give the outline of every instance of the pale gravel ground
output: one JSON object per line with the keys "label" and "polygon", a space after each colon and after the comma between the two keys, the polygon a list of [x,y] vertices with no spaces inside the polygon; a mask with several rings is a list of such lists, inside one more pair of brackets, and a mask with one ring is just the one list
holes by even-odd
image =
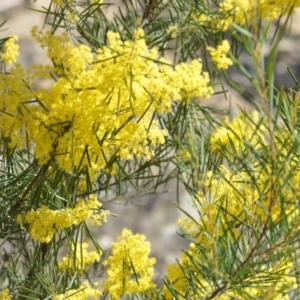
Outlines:
{"label": "pale gravel ground", "polygon": [[[122,228],[127,227],[137,233],[145,233],[152,244],[152,254],[157,258],[156,273],[157,280],[162,277],[167,265],[175,261],[175,257],[179,257],[181,250],[187,247],[187,243],[175,233],[179,230],[176,222],[179,216],[182,216],[172,203],[176,200],[175,191],[161,195],[155,195],[133,200],[145,206],[129,205],[118,205],[110,206],[111,211],[119,215],[117,218],[110,217],[109,222],[97,230],[100,243],[105,249],[109,249],[109,245],[121,232]],[[24,8],[20,5],[7,10],[7,6],[19,3],[25,3],[21,0],[0,0],[0,23],[7,18],[8,20],[4,27],[8,30],[0,32],[0,37],[8,36],[15,34],[19,35],[19,39],[21,50],[20,60],[25,66],[29,66],[35,63],[45,63],[47,60],[45,52],[40,49],[30,36],[29,31],[33,25],[43,26],[43,15],[37,13]],[[299,78],[300,71],[299,67],[300,63],[300,13],[298,12],[294,17],[294,22],[291,30],[292,34],[290,37],[286,36],[280,47],[278,66],[276,70],[276,75],[280,76],[277,80],[277,84],[280,85],[284,83],[290,87],[294,86],[293,82],[289,78],[285,69],[288,64]],[[219,96],[205,101],[205,105],[210,106],[217,106],[221,108],[229,108],[229,102],[224,99],[224,97]],[[234,91],[230,91],[229,98],[232,102],[235,114],[239,105],[246,105]],[[190,200],[186,192],[182,189],[180,202],[192,213],[189,204]],[[35,4],[35,8],[42,4],[46,6],[48,1],[38,0]],[[245,56],[245,65],[250,64]],[[237,74],[233,71],[232,76],[237,78]],[[25,1],[28,6],[33,1]],[[168,189],[176,188],[172,185]]]}

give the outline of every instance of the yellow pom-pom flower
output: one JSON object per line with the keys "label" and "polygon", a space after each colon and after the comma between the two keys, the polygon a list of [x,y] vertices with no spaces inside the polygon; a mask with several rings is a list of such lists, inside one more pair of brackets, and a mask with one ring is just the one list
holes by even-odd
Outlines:
{"label": "yellow pom-pom flower", "polygon": [[123,295],[127,295],[135,293],[143,293],[155,287],[155,283],[152,283],[152,278],[154,274],[153,266],[155,262],[155,258],[148,258],[150,250],[150,243],[146,241],[144,235],[137,234],[133,235],[131,231],[127,229],[124,229],[121,235],[116,243],[112,243],[112,254],[103,265],[107,265],[107,279],[103,283],[105,290],[110,292],[112,296],[112,299],[120,299]]}
{"label": "yellow pom-pom flower", "polygon": [[229,41],[225,40],[219,45],[218,45],[216,49],[211,47],[207,47],[207,49],[210,53],[212,61],[213,62],[215,63],[218,69],[226,69],[233,64],[232,60],[226,56],[228,53],[230,49]]}
{"label": "yellow pom-pom flower", "polygon": [[62,262],[58,263],[59,270],[67,270],[67,272],[73,274],[76,272],[82,273],[83,271],[87,271],[90,265],[96,262],[99,262],[100,258],[100,254],[96,251],[89,251],[87,250],[88,246],[88,243],[77,243],[76,245],[72,245],[70,254],[66,257],[63,257]]}
{"label": "yellow pom-pom flower", "polygon": [[73,225],[78,225],[86,220],[90,219],[92,224],[100,226],[102,222],[106,222],[107,216],[109,215],[109,211],[103,209],[99,214],[99,210],[101,207],[101,203],[97,199],[95,195],[91,195],[88,201],[82,199],[78,201],[74,208],[68,208],[61,210],[52,210],[48,207],[44,205],[39,209],[34,211],[30,211],[24,214],[18,214],[17,219],[18,223],[22,226],[27,223],[31,225],[30,234],[33,239],[36,239],[43,243],[50,243],[57,231],[65,229]]}
{"label": "yellow pom-pom flower", "polygon": [[7,288],[3,290],[0,292],[0,300],[11,300],[12,298],[10,294],[10,290]]}
{"label": "yellow pom-pom flower", "polygon": [[6,41],[3,48],[4,48],[4,52],[0,54],[0,59],[5,62],[9,64],[12,64],[16,62],[17,58],[19,55],[19,48],[18,44],[16,44],[17,39],[18,41],[18,37],[16,36],[12,36]]}
{"label": "yellow pom-pom flower", "polygon": [[91,287],[91,286],[88,281],[86,281],[82,284],[81,284],[79,288],[75,289],[68,290],[66,293],[57,295],[52,298],[54,300],[61,300],[65,299],[72,300],[85,300],[89,299],[94,300],[98,300],[102,296],[102,292],[99,289]]}

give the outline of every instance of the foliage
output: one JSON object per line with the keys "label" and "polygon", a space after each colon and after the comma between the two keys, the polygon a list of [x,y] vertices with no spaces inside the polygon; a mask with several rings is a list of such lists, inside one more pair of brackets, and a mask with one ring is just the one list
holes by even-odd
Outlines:
{"label": "foliage", "polygon": [[[0,299],[118,299],[122,297],[149,299],[297,299],[297,253],[299,230],[299,185],[300,181],[299,152],[299,84],[292,73],[297,89],[287,91],[273,86],[278,47],[290,18],[300,2],[296,0],[225,1],[183,0],[161,1],[123,1],[113,15],[109,13],[111,5],[101,1],[52,0],[48,8],[41,9],[38,13],[44,13],[47,31],[34,27],[31,31],[32,36],[46,52],[51,63],[25,69],[18,61],[17,36],[1,39],[0,122],[1,149],[0,244],[12,250],[2,252],[3,266]],[[178,221],[184,238],[191,242],[175,265],[170,265],[162,283],[153,283],[155,258],[149,257],[150,245],[145,236],[124,229],[117,242],[111,244],[112,252],[108,258],[90,230],[91,223],[100,226],[111,214],[102,207],[102,203],[115,201],[122,196],[157,192],[160,187],[174,178],[183,183],[191,196],[197,217],[189,215]],[[230,111],[224,112],[201,105],[200,98],[209,98],[220,89],[226,98],[225,85],[237,90],[253,107],[232,118]],[[228,69],[232,65],[251,83],[251,93],[231,78]],[[244,51],[252,59],[254,72],[249,72],[238,59]],[[270,53],[265,64],[264,50],[268,45]],[[42,79],[49,83],[47,88],[38,85]],[[93,266],[97,273],[92,275]]]}

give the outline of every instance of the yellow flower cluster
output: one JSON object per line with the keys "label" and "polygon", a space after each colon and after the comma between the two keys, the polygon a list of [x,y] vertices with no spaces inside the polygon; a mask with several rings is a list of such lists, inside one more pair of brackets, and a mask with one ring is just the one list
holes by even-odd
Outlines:
{"label": "yellow flower cluster", "polygon": [[3,48],[4,48],[4,52],[2,53],[0,53],[0,60],[1,60],[6,63],[11,64],[16,62],[17,58],[19,55],[19,48],[18,44],[16,44],[17,39],[18,41],[18,37],[16,36],[12,36],[6,41]]}
{"label": "yellow flower cluster", "polygon": [[[292,262],[281,260],[276,266],[268,268],[264,266],[252,276],[254,277],[248,279],[249,285],[247,285],[247,282],[243,282],[244,287],[236,291],[229,284],[226,289],[219,291],[221,292],[213,298],[219,300],[226,300],[263,299],[286,300],[291,300],[288,291],[291,289],[297,289],[297,278],[289,275],[292,268]],[[184,252],[181,262],[180,261],[181,266],[177,265],[169,266],[167,275],[172,284],[174,289],[183,296],[176,297],[176,299],[191,299],[195,300],[200,299],[204,299],[214,292],[213,285],[206,281],[202,276],[199,270],[197,271],[193,271],[193,264]],[[195,276],[198,287],[196,293],[191,289],[188,288],[188,280],[185,276],[183,269],[188,270]],[[164,292],[166,299],[171,300],[175,299],[170,291],[164,286]],[[192,255],[196,259],[198,255],[194,250],[197,248],[192,243],[189,250],[189,255]],[[255,283],[251,283],[252,279]]]}
{"label": "yellow flower cluster", "polygon": [[12,299],[10,293],[9,289],[5,288],[7,289],[2,290],[0,293],[0,300],[10,300]]}
{"label": "yellow flower cluster", "polygon": [[64,0],[53,0],[53,3],[58,6],[62,6],[64,4]]}
{"label": "yellow flower cluster", "polygon": [[228,116],[221,125],[213,133],[210,140],[211,144],[211,149],[216,153],[221,153],[223,148],[231,149],[233,155],[240,154],[247,148],[249,149],[249,144],[254,148],[259,148],[263,144],[265,139],[264,136],[267,132],[264,123],[260,122],[261,117],[260,117],[258,111],[254,111],[249,114],[245,112],[241,113],[235,118],[231,122]]}
{"label": "yellow flower cluster", "polygon": [[65,299],[72,300],[88,300],[86,299],[98,300],[102,296],[102,292],[99,289],[91,287],[87,280],[77,289],[72,289],[67,291],[66,293],[57,295],[52,298],[54,300],[61,300]]}
{"label": "yellow flower cluster", "polygon": [[[0,130],[5,138],[9,138],[10,147],[24,147],[28,140],[40,164],[44,164],[51,159],[55,159],[61,168],[69,172],[88,165],[92,179],[109,165],[112,172],[116,171],[109,161],[115,157],[128,160],[134,157],[149,160],[154,153],[153,146],[165,143],[166,131],[161,129],[157,119],[153,116],[158,112],[162,113],[171,111],[172,101],[190,101],[191,97],[209,97],[214,91],[209,85],[210,78],[207,72],[202,72],[202,64],[199,59],[191,61],[190,64],[181,63],[174,68],[168,60],[159,57],[158,51],[147,47],[142,29],[138,29],[133,40],[122,41],[118,33],[107,32],[108,44],[94,52],[88,45],[73,45],[65,32],[60,36],[52,35],[49,31],[44,32],[34,27],[31,34],[47,52],[48,57],[52,60],[53,66],[36,65],[26,71],[18,64],[14,65],[8,74],[0,74],[1,110]],[[37,79],[42,78],[55,79],[51,89],[37,88]]]}
{"label": "yellow flower cluster", "polygon": [[82,199],[78,201],[74,208],[68,208],[61,210],[52,210],[48,207],[44,205],[38,210],[34,211],[30,211],[24,214],[20,214],[17,216],[17,220],[20,225],[28,224],[31,226],[30,230],[30,234],[33,239],[36,239],[43,243],[49,243],[53,238],[56,232],[81,223],[90,218],[92,224],[100,226],[104,220],[105,222],[109,212],[103,209],[99,214],[99,209],[101,208],[101,204],[94,195],[91,195],[88,201]]}
{"label": "yellow flower cluster", "polygon": [[[258,155],[265,147],[269,148],[266,137],[267,130],[265,122],[260,117],[257,111],[254,111],[248,115],[244,112],[239,115],[231,122],[227,117],[222,126],[218,127],[211,136],[211,149],[215,152],[227,156],[231,156],[237,158],[245,154],[253,165],[251,171],[242,168],[238,171],[232,172],[227,169],[224,165],[220,167],[220,175],[213,174],[208,171],[206,184],[213,196],[214,201],[206,201],[204,197],[200,196],[197,198],[202,207],[201,210],[207,212],[208,219],[213,220],[218,211],[217,207],[224,207],[228,215],[226,218],[231,221],[235,215],[244,220],[249,213],[264,222],[269,217],[266,212],[270,212],[271,216],[273,222],[277,222],[283,212],[288,215],[290,214],[290,222],[292,219],[292,212],[296,213],[298,211],[295,204],[296,199],[300,194],[300,190],[294,188],[300,185],[300,175],[299,158],[295,155],[291,156],[290,153],[294,143],[294,137],[286,130],[281,129],[275,132],[274,144],[274,148],[281,163],[280,175],[272,176],[271,166],[266,162],[262,165],[252,156],[254,150]],[[274,183],[278,187],[285,187],[280,189],[280,194],[285,200],[283,205],[279,198],[274,199],[271,194],[271,190],[274,189]],[[227,207],[227,201],[231,204]]]}
{"label": "yellow flower cluster", "polygon": [[[246,280],[250,283],[243,282],[244,287],[238,287],[238,291],[234,291],[234,286],[230,287],[230,282],[227,282],[227,286],[222,290],[213,299],[226,300],[235,299],[239,300],[250,299],[266,299],[267,294],[269,299],[284,300],[290,300],[288,290],[297,288],[297,278],[289,275],[293,266],[292,262],[287,260],[281,260],[278,264],[272,267],[262,266],[261,269],[253,273],[253,277],[250,277]],[[205,257],[205,261],[201,261],[203,254],[199,255],[197,247],[194,243],[191,243],[188,251],[183,253],[179,264],[168,266],[167,275],[168,281],[172,284],[172,288],[178,292],[181,296],[177,296],[176,299],[201,299],[207,297],[214,292],[214,285],[206,280],[202,275],[200,265],[211,268],[213,264],[217,267],[217,262],[207,265],[209,261],[214,262],[213,246],[207,253],[207,257]],[[166,298],[171,300],[175,299],[170,289],[165,284],[163,291]],[[197,285],[198,289],[189,289],[191,278],[193,276],[193,283]],[[220,280],[226,280],[228,276],[220,274]],[[200,264],[197,266],[191,261],[191,257]],[[202,234],[198,227],[198,234]],[[216,222],[213,227],[216,231]],[[197,239],[197,243],[202,242]],[[207,237],[212,240],[215,238]]]}
{"label": "yellow flower cluster", "polygon": [[[226,232],[233,242],[241,235],[240,226],[242,221],[243,224],[261,224],[270,218],[275,224],[279,222],[283,215],[287,216],[289,222],[293,222],[299,213],[297,206],[297,200],[300,195],[300,190],[294,188],[300,184],[300,168],[296,169],[287,165],[285,170],[277,180],[272,177],[270,167],[258,165],[250,173],[245,170],[241,170],[236,172],[230,171],[224,166],[220,167],[220,175],[213,174],[208,171],[206,185],[213,200],[209,200],[209,195],[205,196],[199,193],[195,199],[195,205],[198,205],[202,214],[201,219],[198,224],[186,218],[178,222],[185,230],[196,237],[196,241],[209,249],[213,249],[214,240],[221,236]],[[272,193],[272,187],[274,190],[274,185],[283,187],[275,199]],[[222,228],[216,227],[217,222],[224,224]],[[292,177],[290,170],[293,170]],[[231,230],[227,231],[230,225]],[[201,231],[201,228],[206,230]],[[288,184],[283,183],[288,182]],[[284,202],[282,200],[283,196]]]}
{"label": "yellow flower cluster", "polygon": [[260,3],[260,7],[259,5],[261,16],[262,18],[270,21],[274,20],[280,16],[280,15],[289,13],[290,12],[294,12],[297,7],[300,7],[300,1],[298,0],[261,0]]}
{"label": "yellow flower cluster", "polygon": [[87,271],[90,265],[96,262],[100,262],[100,254],[96,251],[89,251],[87,250],[88,246],[88,243],[77,243],[76,245],[72,245],[70,254],[66,257],[63,257],[62,262],[58,263],[59,270],[67,270],[69,274],[70,273],[73,274],[76,272],[82,273],[83,271]]}
{"label": "yellow flower cluster", "polygon": [[[218,263],[215,258],[216,252],[228,249],[227,242],[247,244],[254,236],[252,228],[258,228],[265,223],[274,226],[282,221],[287,222],[288,227],[295,232],[299,229],[299,217],[298,200],[300,196],[300,167],[298,154],[294,154],[295,138],[287,129],[274,130],[274,138],[273,153],[279,157],[275,160],[280,162],[277,168],[269,163],[267,157],[262,155],[271,147],[267,143],[266,125],[263,119],[259,117],[258,112],[254,111],[248,115],[244,113],[236,117],[233,121],[225,120],[224,126],[219,127],[212,135],[211,143],[213,150],[220,153],[221,149],[223,157],[230,155],[237,157],[244,151],[243,156],[247,161],[247,167],[243,167],[243,160],[239,167],[230,169],[224,165],[220,166],[218,172],[208,172],[206,176],[205,188],[206,194],[199,192],[194,199],[194,205],[201,214],[198,220],[187,218],[179,220],[179,224],[185,232],[192,236],[194,240],[187,252],[183,254],[179,265],[171,265],[168,270],[168,277],[174,288],[184,296],[179,299],[185,299],[187,294],[192,300],[207,296],[213,292],[212,285],[203,277],[200,269],[191,261],[191,257],[197,261],[204,256],[200,254],[199,244],[205,253],[205,261],[198,263],[210,269],[215,265],[218,273]],[[254,299],[266,299],[266,295],[271,299],[289,299],[288,290],[297,287],[296,278],[288,275],[293,266],[292,262],[287,259],[279,262],[275,265],[264,266],[255,272],[255,278],[249,278],[249,285],[242,288],[238,287],[239,293],[235,292],[229,281],[220,273],[220,280],[225,280],[227,284],[225,294],[219,294],[216,299],[226,300],[233,299],[245,299],[243,295],[248,295]],[[199,284],[198,295],[191,296],[187,274],[192,274]],[[164,291],[167,299],[173,299],[172,292],[165,286]],[[259,163],[261,158],[264,163]]]}
{"label": "yellow flower cluster", "polygon": [[201,14],[202,15],[196,15],[195,19],[198,23],[203,24],[207,24],[221,30],[226,31],[234,23],[241,25],[251,24],[251,20],[258,16],[265,20],[272,21],[276,19],[281,15],[287,14],[291,12],[293,13],[296,8],[300,6],[300,0],[223,0],[219,5],[220,9],[218,10],[219,16],[215,18]]}
{"label": "yellow flower cluster", "polygon": [[166,33],[170,35],[173,39],[177,38],[180,32],[179,28],[177,28],[179,27],[174,25],[172,26],[171,26],[168,28]]}
{"label": "yellow flower cluster", "polygon": [[228,53],[230,49],[229,41],[225,40],[219,45],[218,45],[216,49],[215,49],[211,47],[207,47],[207,49],[210,53],[211,57],[213,63],[215,63],[217,68],[220,69],[226,69],[233,64],[232,60],[226,56]]}
{"label": "yellow flower cluster", "polygon": [[145,240],[145,236],[139,234],[133,235],[131,231],[127,229],[123,229],[121,236],[118,238],[118,242],[112,244],[112,254],[103,265],[107,265],[107,279],[103,283],[105,290],[110,292],[112,296],[112,299],[120,299],[122,295],[127,295],[133,293],[143,293],[155,287],[155,284],[152,283],[152,278],[154,274],[153,266],[155,262],[155,258],[148,258],[150,250],[150,243]]}

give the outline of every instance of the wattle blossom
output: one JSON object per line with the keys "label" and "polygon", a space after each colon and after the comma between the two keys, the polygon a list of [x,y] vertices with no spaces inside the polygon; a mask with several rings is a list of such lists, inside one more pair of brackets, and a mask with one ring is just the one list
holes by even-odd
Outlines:
{"label": "wattle blossom", "polygon": [[[58,162],[60,168],[68,172],[88,167],[92,180],[103,169],[115,174],[117,165],[113,163],[115,158],[129,160],[133,158],[148,160],[154,155],[154,147],[164,143],[167,133],[160,126],[155,114],[170,112],[174,101],[191,101],[192,97],[209,97],[213,94],[208,73],[202,71],[202,64],[200,59],[193,60],[189,64],[181,63],[174,68],[168,60],[159,57],[157,49],[148,49],[142,29],[138,29],[133,40],[122,41],[118,33],[107,32],[108,45],[94,51],[87,45],[73,45],[66,32],[59,36],[52,35],[50,31],[44,32],[33,27],[32,35],[46,52],[54,65],[36,65],[27,70],[18,64],[12,66],[8,74],[0,74],[1,108],[0,132],[4,138],[9,138],[9,147],[22,148],[29,143],[41,165],[52,159]],[[53,83],[49,89],[37,88],[37,80],[40,78],[52,79]]]}
{"label": "wattle blossom", "polygon": [[88,201],[81,199],[77,202],[74,208],[67,208],[59,210],[53,210],[43,204],[40,209],[28,211],[24,214],[20,214],[16,217],[18,222],[22,227],[26,224],[30,224],[30,234],[32,238],[38,240],[43,243],[50,243],[57,231],[65,229],[73,225],[77,225],[87,220],[90,220],[92,224],[99,226],[104,222],[106,222],[109,211],[105,210],[100,210],[102,204],[98,200],[95,195],[91,195]]}
{"label": "wattle blossom", "polygon": [[150,250],[150,243],[146,241],[144,235],[137,234],[133,235],[131,231],[127,229],[123,229],[121,236],[118,238],[118,242],[112,243],[112,254],[103,265],[107,265],[107,279],[102,283],[105,290],[110,292],[112,296],[112,299],[120,299],[123,295],[127,295],[137,293],[143,293],[155,287],[155,285],[152,281],[152,279],[154,272],[153,266],[156,259],[148,257]]}

